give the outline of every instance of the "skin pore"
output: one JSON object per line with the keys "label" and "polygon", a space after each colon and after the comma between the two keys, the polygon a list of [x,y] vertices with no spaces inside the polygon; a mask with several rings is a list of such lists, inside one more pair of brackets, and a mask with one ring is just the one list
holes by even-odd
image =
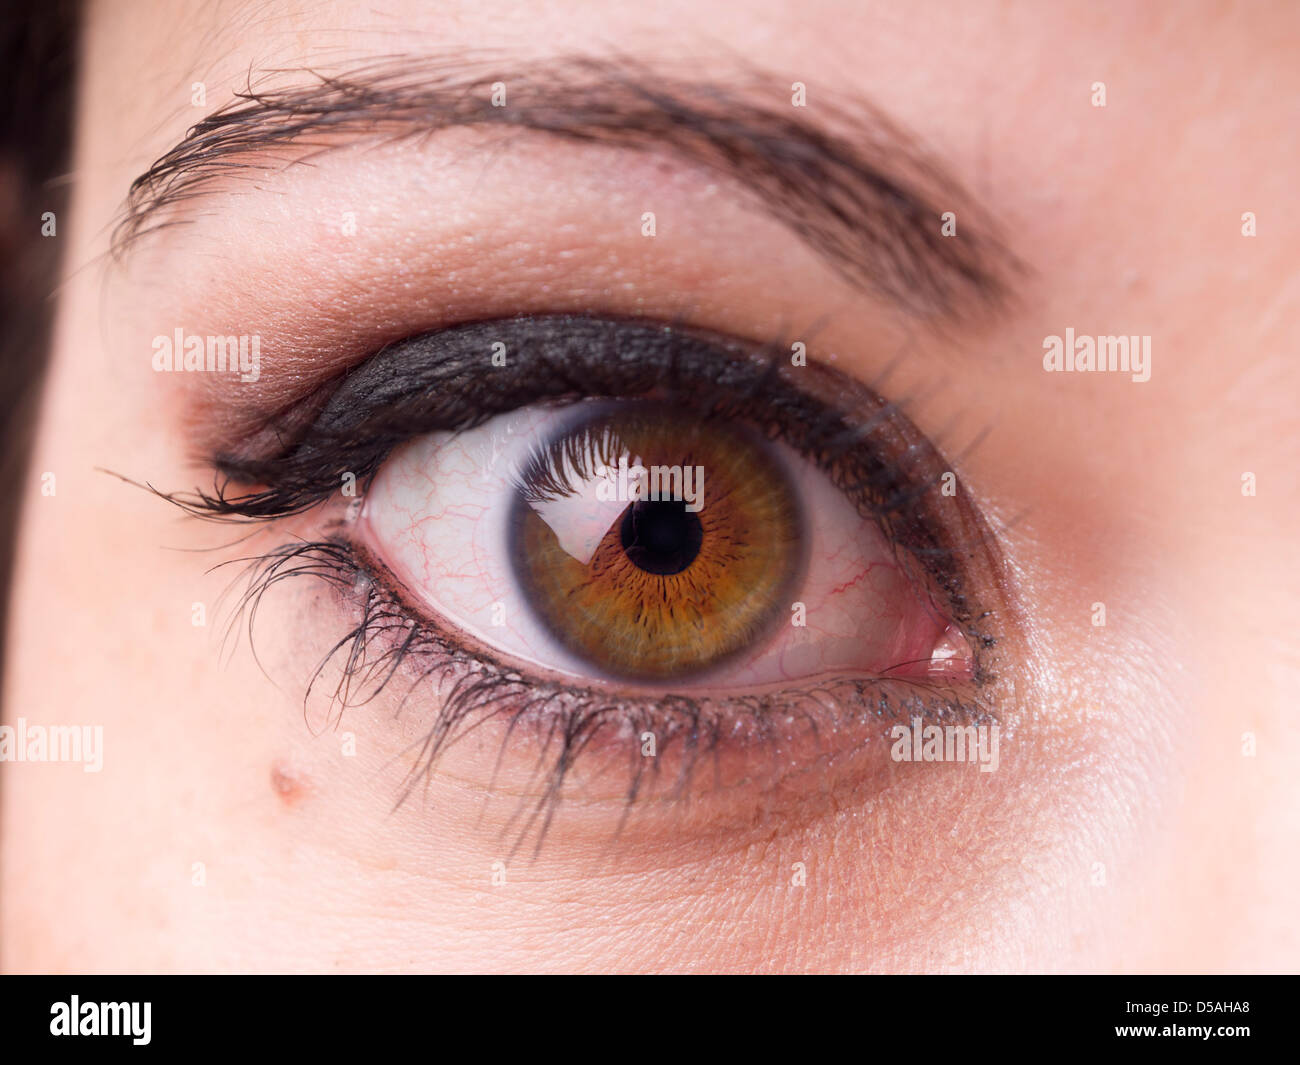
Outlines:
{"label": "skin pore", "polygon": [[[499,9],[407,3],[101,3],[87,9],[70,216],[53,356],[25,497],[7,647],[4,723],[103,725],[104,766],[7,764],[0,775],[0,965],[10,970],[600,971],[1293,970],[1297,732],[1284,695],[1296,684],[1294,522],[1298,515],[1294,337],[1300,316],[1294,200],[1297,13],[1286,6],[1097,9],[1096,5],[676,4],[601,9],[573,3]],[[810,744],[791,743],[777,789],[748,753],[725,765],[724,782],[625,806],[614,757],[584,764],[540,843],[514,844],[520,816],[538,797],[526,743],[483,728],[465,739],[399,804],[431,694],[388,689],[334,723],[303,695],[316,667],[355,620],[311,582],[287,582],[262,599],[255,641],[223,640],[238,569],[217,564],[322,534],[320,512],[249,530],[200,522],[103,470],[170,492],[212,485],[212,454],[263,445],[258,421],[389,343],[448,325],[527,313],[641,318],[758,340],[807,338],[809,357],[877,389],[944,453],[996,542],[1001,574],[981,587],[997,620],[995,715],[1006,726],[996,773],[958,764],[891,764],[879,740],[822,761]],[[835,126],[831,101],[864,100],[954,179],[926,206],[955,212],[959,240],[987,234],[1007,298],[966,297],[954,315],[922,313],[855,279],[705,158],[502,125],[383,137],[357,124],[249,155],[116,258],[107,253],[132,180],[263,71],[296,89],[385,60],[440,71],[469,51],[509,76],[578,54],[694,86],[716,83],[756,106]],[[262,336],[260,378],[154,372],[151,339],[185,333]],[[1151,336],[1151,375],[1044,372],[1044,337],[1076,334]],[[806,108],[792,108],[792,83],[806,85]]]}

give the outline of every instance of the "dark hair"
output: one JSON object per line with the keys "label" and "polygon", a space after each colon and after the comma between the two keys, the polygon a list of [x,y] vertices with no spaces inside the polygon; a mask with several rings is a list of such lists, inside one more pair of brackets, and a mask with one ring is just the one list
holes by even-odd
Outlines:
{"label": "dark hair", "polygon": [[0,671],[3,667],[9,589],[16,536],[32,436],[50,344],[62,241],[41,236],[43,213],[54,211],[60,236],[68,231],[64,210],[70,198],[66,170],[71,138],[81,3],[77,0],[25,0],[0,23],[0,486],[0,627]]}

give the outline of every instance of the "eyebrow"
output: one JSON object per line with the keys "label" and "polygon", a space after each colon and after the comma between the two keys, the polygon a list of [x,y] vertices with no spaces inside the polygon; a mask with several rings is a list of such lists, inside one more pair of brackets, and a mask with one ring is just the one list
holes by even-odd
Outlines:
{"label": "eyebrow", "polygon": [[1008,279],[1022,269],[987,215],[917,142],[866,100],[812,100],[795,107],[793,83],[750,69],[728,84],[697,81],[626,59],[569,57],[521,67],[464,60],[390,57],[335,75],[310,71],[269,70],[204,119],[131,184],[123,215],[113,234],[112,253],[118,260],[144,235],[184,221],[184,207],[225,186],[223,179],[266,170],[268,156],[337,147],[340,135],[396,138],[426,136],[457,126],[501,126],[543,132],[573,141],[664,153],[717,172],[747,192],[755,205],[785,225],[850,282],[917,315],[957,317],[971,303],[997,307],[1008,294]]}

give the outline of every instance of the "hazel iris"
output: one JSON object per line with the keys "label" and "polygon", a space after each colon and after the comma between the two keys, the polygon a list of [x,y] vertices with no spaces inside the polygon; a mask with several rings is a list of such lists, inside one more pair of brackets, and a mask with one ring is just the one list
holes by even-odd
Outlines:
{"label": "hazel iris", "polygon": [[746,425],[687,416],[649,400],[610,403],[570,424],[535,451],[518,475],[511,524],[511,563],[529,606],[554,637],[588,665],[612,677],[663,682],[701,672],[752,646],[790,612],[790,597],[803,569],[802,526],[796,490],[770,444]]}

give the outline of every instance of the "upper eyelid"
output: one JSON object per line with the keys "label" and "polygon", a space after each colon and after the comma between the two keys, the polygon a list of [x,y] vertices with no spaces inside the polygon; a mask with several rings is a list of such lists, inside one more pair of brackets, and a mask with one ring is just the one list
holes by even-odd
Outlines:
{"label": "upper eyelid", "polygon": [[[997,306],[1008,293],[1007,279],[1022,267],[994,233],[992,224],[942,168],[877,109],[859,100],[851,109],[820,101],[815,122],[791,108],[752,102],[755,91],[769,95],[783,80],[757,71],[745,71],[746,90],[693,82],[629,61],[569,56],[520,70],[439,59],[383,61],[302,87],[249,87],[230,104],[207,117],[133,182],[113,243],[116,255],[228,175],[313,135],[357,132],[400,136],[464,125],[508,124],[574,140],[665,151],[726,174],[855,284],[914,313],[956,316],[970,297],[983,306]],[[512,87],[509,107],[492,107],[489,88],[499,80]],[[963,223],[955,234],[941,234],[942,210],[960,211]]]}

